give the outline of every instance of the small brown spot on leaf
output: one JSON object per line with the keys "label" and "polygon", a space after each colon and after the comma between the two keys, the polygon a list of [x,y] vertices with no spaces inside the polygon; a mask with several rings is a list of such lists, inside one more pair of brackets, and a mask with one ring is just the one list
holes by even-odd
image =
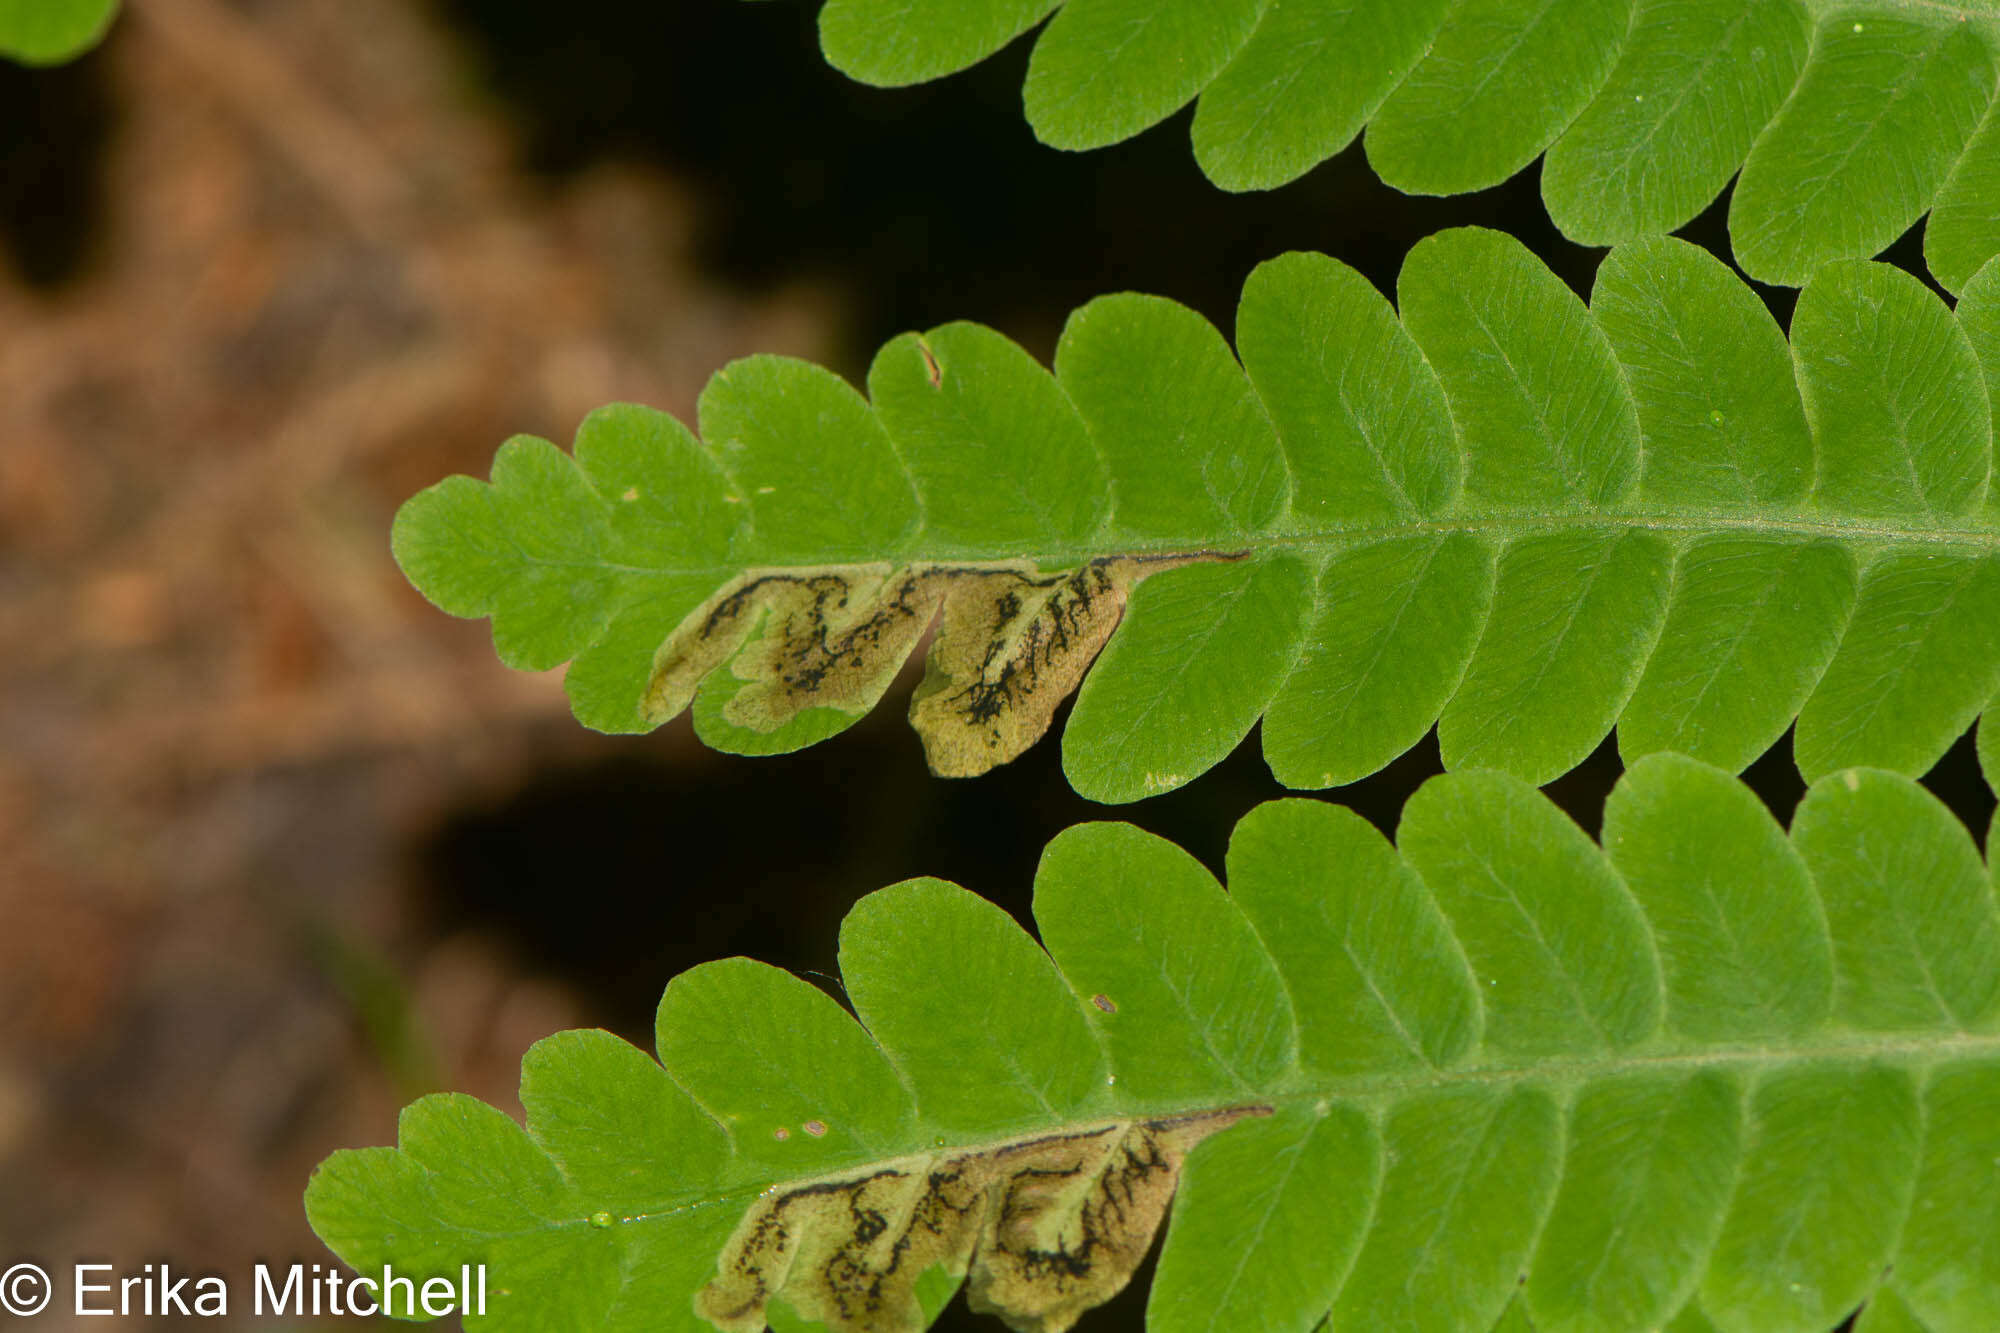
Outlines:
{"label": "small brown spot on leaf", "polygon": [[1185,1156],[1199,1141],[1247,1116],[1269,1113],[1264,1107],[1231,1109],[1142,1122],[1116,1122],[969,1151],[945,1152],[884,1162],[860,1176],[798,1183],[769,1192],[750,1207],[719,1257],[718,1273],[696,1296],[696,1311],[726,1333],[762,1333],[771,1301],[780,1299],[797,1315],[837,1333],[917,1333],[926,1323],[916,1292],[917,1279],[934,1267],[967,1280],[967,1298],[974,1311],[997,1314],[1019,1333],[1060,1333],[1125,1286],[1149,1247],[1176,1186]]}
{"label": "small brown spot on leaf", "polygon": [[1103,1012],[1109,1014],[1116,1014],[1117,1006],[1107,995],[1100,993],[1093,995],[1092,1000],[1093,1005]]}
{"label": "small brown spot on leaf", "polygon": [[790,1139],[790,1132],[788,1128],[782,1127],[778,1127],[774,1132],[773,1137],[779,1141],[784,1141]]}
{"label": "small brown spot on leaf", "polygon": [[935,389],[941,387],[943,377],[941,367],[930,347],[927,343],[919,339],[917,345],[926,364],[927,372],[930,382]]}
{"label": "small brown spot on leaf", "polygon": [[621,495],[621,500],[625,502],[633,502],[639,499],[640,493],[637,487],[628,487]]}
{"label": "small brown spot on leaf", "polygon": [[823,1137],[827,1132],[827,1127],[823,1122],[816,1120],[808,1120],[802,1127],[807,1134],[816,1137]]}

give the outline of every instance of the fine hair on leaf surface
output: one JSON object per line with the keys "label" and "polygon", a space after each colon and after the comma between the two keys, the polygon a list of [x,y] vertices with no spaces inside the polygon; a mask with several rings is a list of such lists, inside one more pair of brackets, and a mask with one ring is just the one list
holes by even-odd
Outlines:
{"label": "fine hair on leaf surface", "polygon": [[1235,827],[1224,887],[1176,846],[1121,823],[1074,827],[1049,844],[1034,884],[1039,943],[996,907],[942,880],[911,880],[863,898],[841,929],[841,977],[854,1013],[796,976],[739,958],[675,977],[658,1010],[657,1062],[605,1032],[564,1032],[535,1045],[522,1065],[526,1128],[473,1098],[433,1095],[404,1111],[399,1146],[335,1153],[306,1194],[312,1225],[349,1265],[419,1275],[487,1263],[496,1299],[481,1326],[511,1333],[559,1329],[901,1333],[926,1327],[956,1290],[1020,1330],[1065,1330],[1126,1283],[1162,1223],[1167,1234],[1146,1312],[1155,1333],[1201,1330],[1608,1333],[1824,1333],[1865,1305],[1873,1327],[1992,1333],[2000,1312],[2000,916],[1993,879],[1965,827],[1922,786],[1884,770],[1842,769],[1814,783],[1785,831],[1737,778],[1684,756],[1658,753],[1636,762],[1608,799],[1601,848],[1537,790],[1492,770],[1437,776],[1406,805],[1394,844],[1346,808],[1298,798],[1260,805]]}
{"label": "fine hair on leaf surface", "polygon": [[1319,789],[1367,778],[1436,728],[1447,768],[1492,768],[1543,784],[1581,762],[1615,728],[1626,759],[1668,749],[1741,771],[1796,723],[1796,759],[1808,780],[1851,765],[1923,774],[2000,691],[2000,491],[1994,487],[1989,383],[2000,377],[2000,261],[1970,283],[1954,312],[1912,276],[1866,260],[1829,263],[1802,289],[1787,339],[1749,287],[1697,246],[1661,237],[1612,249],[1585,304],[1517,241],[1473,227],[1432,235],[1409,252],[1392,303],[1349,268],[1317,254],[1286,254],[1250,276],[1235,323],[1236,348],[1186,307],[1143,295],[1106,296],[1074,312],[1049,371],[992,329],[959,323],[893,340],[873,361],[865,398],[831,373],[796,360],[753,356],[718,373],[700,398],[700,436],[661,412],[614,404],[582,422],[572,455],[528,436],[502,446],[487,482],[454,476],[412,498],[397,517],[394,550],[413,583],[449,613],[490,617],[500,658],[530,670],[564,663],[573,711],[600,731],[644,732],[692,706],[695,732],[718,750],[767,755],[822,741],[866,715],[935,624],[911,717],[939,774],[977,775],[1032,745],[1073,690],[1063,765],[1082,795],[1118,803],[1178,787],[1220,761],[1259,723],[1269,767],[1286,786]]}
{"label": "fine hair on leaf surface", "polygon": [[1456,194],[1493,187],[1547,153],[1540,186],[1553,221],[1572,241],[1599,246],[1680,229],[1738,178],[1728,220],[1738,263],[1760,281],[1798,285],[1824,260],[1874,256],[1928,213],[1925,254],[1938,281],[1955,292],[2000,248],[2000,12],[1972,0],[1127,0],[825,0],[820,39],[830,63],[863,82],[894,86],[937,78],[978,62],[1046,18],[1025,77],[1025,114],[1040,138],[1063,149],[1097,148],[1138,134],[1196,100],[1192,148],[1206,174],[1226,190],[1270,189],[1298,177],[1363,135],[1368,160],[1384,182],[1412,194]]}

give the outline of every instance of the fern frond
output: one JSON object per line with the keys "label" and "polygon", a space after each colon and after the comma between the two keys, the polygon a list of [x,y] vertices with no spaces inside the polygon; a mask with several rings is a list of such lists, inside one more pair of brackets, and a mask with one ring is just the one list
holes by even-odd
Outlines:
{"label": "fern frond", "polygon": [[72,59],[99,43],[117,13],[120,0],[0,0],[0,56],[27,65],[53,65]]}
{"label": "fern frond", "polygon": [[1812,787],[1787,835],[1741,783],[1682,755],[1635,764],[1609,799],[1602,850],[1533,788],[1491,771],[1437,777],[1406,806],[1396,847],[1347,809],[1295,798],[1258,807],[1237,827],[1228,851],[1228,892],[1180,849],[1124,824],[1064,832],[1043,855],[1033,904],[1044,949],[992,904],[938,880],[909,881],[861,900],[841,930],[841,974],[859,1021],[804,980],[743,959],[701,966],[672,981],[658,1011],[659,1064],[603,1032],[566,1032],[536,1045],[523,1064],[527,1128],[464,1096],[430,1096],[404,1112],[400,1147],[336,1153],[313,1178],[307,1205],[318,1234],[363,1274],[491,1266],[494,1330],[823,1328],[840,1333],[900,1333],[925,1327],[956,1287],[1021,1330],[1060,1330],[1126,1283],[1174,1198],[1147,1323],[1157,1333],[1227,1329],[1481,1333],[1497,1323],[1549,1333],[1824,1333],[1863,1302],[1904,1313],[1933,1333],[1991,1333],[2000,1313],[2000,914],[1973,840],[1946,808],[1908,778],[1846,769]]}
{"label": "fern frond", "polygon": [[703,442],[663,413],[614,405],[583,422],[572,459],[536,438],[503,445],[488,484],[456,476],[414,497],[397,517],[395,553],[412,581],[447,612],[493,618],[495,647],[509,665],[542,670],[573,658],[567,684],[578,718],[601,731],[645,731],[693,705],[697,732],[717,749],[766,754],[817,742],[866,714],[935,620],[939,629],[910,713],[940,774],[976,774],[1023,751],[1082,680],[1063,746],[1070,779],[1087,797],[1122,802],[1179,786],[1223,758],[1260,719],[1271,769],[1290,787],[1330,787],[1372,774],[1438,725],[1447,766],[1500,768],[1541,784],[1572,768],[1616,726],[1628,757],[1668,748],[1740,770],[1798,720],[1797,758],[1808,778],[1854,764],[1923,773],[2000,690],[2000,531],[1985,366],[2000,375],[2000,263],[1969,287],[1956,316],[1910,276],[1863,261],[1829,265],[1800,295],[1790,346],[1752,292],[1700,249],[1667,238],[1629,244],[1605,259],[1589,309],[1516,241],[1473,228],[1436,235],[1413,249],[1399,281],[1400,317],[1359,275],[1322,256],[1289,254],[1252,274],[1237,319],[1241,360],[1200,316],[1162,299],[1114,295],[1076,311],[1062,337],[1053,377],[996,332],[962,323],[892,341],[869,372],[870,404],[826,370],[769,356],[735,363],[711,381],[699,404]]}
{"label": "fern frond", "polygon": [[1898,0],[1280,0],[928,0],[827,0],[819,22],[827,59],[856,80],[892,86],[937,78],[976,63],[1059,9],[1037,40],[1024,89],[1028,120],[1044,142],[1067,149],[1097,148],[1140,133],[1194,100],[1193,149],[1206,174],[1226,190],[1272,189],[1339,152],[1365,130],[1368,159],[1385,182],[1412,194],[1455,194],[1497,185],[1546,152],[1542,190],[1554,221],[1573,241],[1600,246],[1677,229],[1700,213],[1741,169],[1729,221],[1740,265],[1759,280],[1799,285],[1821,261],[1872,256],[1931,211],[1926,253],[1937,279],[1955,292],[2000,246],[2000,116],[1994,100],[2000,15],[1978,0],[1921,4]]}

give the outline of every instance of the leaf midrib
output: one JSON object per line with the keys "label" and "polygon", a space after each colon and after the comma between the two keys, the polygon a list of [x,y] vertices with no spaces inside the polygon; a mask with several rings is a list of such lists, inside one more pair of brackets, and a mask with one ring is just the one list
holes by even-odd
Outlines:
{"label": "leaf midrib", "polygon": [[1801,181],[1791,181],[1787,193],[1794,196],[1786,214],[1795,219],[1804,219],[1812,205],[1836,182],[1843,178],[1855,157],[1863,152],[1863,148],[1880,136],[1885,125],[1891,121],[1916,89],[1922,87],[1934,61],[1950,38],[1951,26],[1925,25],[1930,28],[1930,44],[1896,75],[1887,98],[1871,105],[1876,114],[1868,118],[1852,133],[1842,135],[1840,144],[1831,157],[1814,165],[1823,167],[1830,160],[1831,166]]}
{"label": "leaf midrib", "polygon": [[[1774,576],[1760,581],[1748,607],[1749,611],[1726,636],[1717,642],[1718,650],[1711,665],[1698,676],[1699,685],[1688,698],[1675,721],[1678,728],[1707,703],[1711,692],[1732,668],[1740,670],[1739,655],[1745,644],[1752,642],[1779,590],[1797,569],[1800,551],[1808,548],[1794,548],[1783,566]],[[1682,581],[1677,572],[1668,597],[1670,606],[1682,592]]]}
{"label": "leaf midrib", "polygon": [[1461,533],[1497,535],[1504,539],[1577,531],[1646,531],[1697,538],[1725,533],[1786,539],[1831,539],[1866,545],[1904,545],[1969,549],[1977,553],[2000,553],[2000,530],[1980,527],[1908,527],[1860,517],[1775,516],[1682,509],[1548,512],[1507,510],[1404,521],[1242,535],[1232,540],[1225,534],[1212,541],[1157,539],[1103,540],[981,555],[932,555],[919,548],[886,550],[875,560],[832,558],[823,561],[718,563],[698,565],[643,565],[607,560],[563,560],[521,554],[523,566],[602,570],[639,578],[702,576],[721,583],[751,570],[824,569],[828,567],[933,565],[977,571],[1035,559],[1048,567],[1073,566],[1111,557],[1200,554],[1257,555],[1265,552],[1326,547],[1330,552],[1400,538]]}
{"label": "leaf midrib", "polygon": [[1485,70],[1473,86],[1465,92],[1457,104],[1460,112],[1480,100],[1489,86],[1515,59],[1533,35],[1543,27],[1562,0],[1540,0],[1539,7],[1533,18],[1521,25],[1511,34],[1511,39],[1488,62]]}
{"label": "leaf midrib", "polygon": [[[693,1191],[651,1210],[619,1217],[621,1226],[668,1221],[700,1209],[747,1203],[770,1191],[826,1180],[851,1178],[872,1165],[915,1158],[973,1153],[1044,1135],[1073,1133],[1110,1125],[1251,1106],[1272,1112],[1333,1102],[1370,1109],[1409,1096],[1457,1087],[1538,1085],[1568,1090],[1619,1076],[1659,1071],[1722,1069],[1767,1074],[1786,1067],[1865,1060],[1923,1067],[1978,1058],[2000,1062],[2000,1032],[1883,1035],[1826,1029],[1799,1046],[1710,1045],[1699,1049],[1663,1047],[1659,1037],[1636,1051],[1546,1058],[1522,1065],[1462,1065],[1444,1070],[1423,1066],[1377,1074],[1347,1075],[1317,1079],[1297,1069],[1273,1086],[1269,1095],[1247,1102],[1239,1098],[1190,1099],[1043,1125],[1006,1135],[948,1142],[941,1146],[917,1143],[904,1153],[843,1159],[797,1177],[749,1181]],[[478,1232],[497,1242],[591,1227],[588,1213],[538,1226]]]}
{"label": "leaf midrib", "polygon": [[[1754,5],[1747,4],[1729,22],[1720,36],[1708,45],[1694,65],[1694,73],[1676,88],[1661,110],[1647,122],[1644,133],[1635,141],[1625,146],[1630,149],[1620,158],[1620,170],[1628,180],[1634,172],[1633,164],[1651,149],[1652,144],[1667,123],[1674,118],[1699,88],[1704,88],[1717,62],[1724,60],[1739,32],[1749,21]],[[1638,27],[1639,7],[1635,4],[1632,29],[1628,30],[1627,47],[1629,52],[1631,33]],[[1677,326],[1673,331],[1677,343],[1682,340]],[[1735,465],[1737,461],[1732,453],[1730,461]]]}

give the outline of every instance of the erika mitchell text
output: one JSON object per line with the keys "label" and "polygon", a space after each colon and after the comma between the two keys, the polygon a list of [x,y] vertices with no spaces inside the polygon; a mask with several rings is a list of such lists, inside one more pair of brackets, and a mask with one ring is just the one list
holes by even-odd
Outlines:
{"label": "erika mitchell text", "polygon": [[[381,1313],[432,1318],[486,1314],[487,1282],[485,1265],[463,1265],[455,1276],[412,1277],[385,1265],[379,1274],[352,1274],[331,1265],[294,1263],[283,1267],[260,1263],[251,1272],[251,1315],[286,1317],[371,1316]],[[77,1263],[73,1269],[74,1314],[78,1316],[147,1316],[220,1317],[230,1313],[232,1294],[230,1283],[220,1275],[180,1276],[164,1261],[120,1276],[111,1264]]]}

